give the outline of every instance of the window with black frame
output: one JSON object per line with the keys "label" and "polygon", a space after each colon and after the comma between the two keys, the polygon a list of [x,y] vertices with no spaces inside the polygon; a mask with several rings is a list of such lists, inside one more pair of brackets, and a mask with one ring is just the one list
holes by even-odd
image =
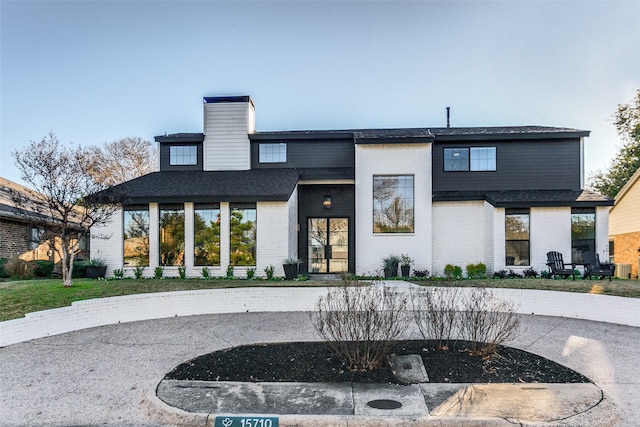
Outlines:
{"label": "window with black frame", "polygon": [[583,252],[587,251],[591,251],[595,252],[595,208],[571,208],[571,232],[572,262],[578,264],[584,264]]}
{"label": "window with black frame", "polygon": [[230,215],[230,260],[232,265],[237,266],[256,266],[257,244],[257,212],[255,203],[235,203],[230,206],[231,210]]}
{"label": "window with black frame", "polygon": [[219,204],[196,204],[194,207],[194,265],[199,266],[220,266],[220,211]]}
{"label": "window with black frame", "polygon": [[123,251],[123,262],[125,267],[138,266],[143,267],[149,265],[149,213],[148,206],[130,206],[125,207],[123,219],[123,240],[124,244]]}
{"label": "window with black frame", "polygon": [[161,205],[159,215],[160,265],[165,266],[177,266],[184,265],[185,227],[185,218],[184,207],[180,205],[173,206],[169,205]]}
{"label": "window with black frame", "polygon": [[526,266],[530,265],[530,214],[529,209],[506,209],[505,214],[505,242],[506,266]]}
{"label": "window with black frame", "polygon": [[373,233],[414,233],[414,175],[381,175],[373,177]]}

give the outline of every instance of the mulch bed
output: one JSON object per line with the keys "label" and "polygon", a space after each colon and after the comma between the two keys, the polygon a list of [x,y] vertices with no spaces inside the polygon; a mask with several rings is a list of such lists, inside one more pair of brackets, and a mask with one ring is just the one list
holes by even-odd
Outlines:
{"label": "mulch bed", "polygon": [[[346,370],[340,361],[335,357],[323,342],[294,342],[290,343],[262,344],[235,347],[200,356],[180,365],[166,375],[165,379],[215,381],[272,382],[349,382],[402,384],[392,373],[387,362],[383,368],[374,371],[354,372]],[[496,355],[490,358],[469,355],[468,343],[458,342],[448,350],[436,350],[436,342],[420,340],[399,341],[393,352],[397,355],[418,354],[422,357],[430,382],[437,383],[576,383],[591,382],[588,378],[555,362],[522,350],[501,346]]]}

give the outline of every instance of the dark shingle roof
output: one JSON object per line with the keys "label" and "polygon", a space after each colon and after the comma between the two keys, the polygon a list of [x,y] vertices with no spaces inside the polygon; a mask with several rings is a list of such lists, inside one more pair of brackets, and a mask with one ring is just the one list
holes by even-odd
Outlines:
{"label": "dark shingle roof", "polygon": [[433,193],[433,201],[460,201],[485,200],[496,207],[550,207],[565,206],[578,207],[613,206],[613,199],[603,195],[587,190],[514,190],[512,191],[488,191],[484,192],[460,191],[441,191]]}
{"label": "dark shingle roof", "polygon": [[575,138],[589,136],[590,132],[584,130],[533,125],[525,126],[483,127],[457,127],[443,128],[437,127],[425,128],[375,129],[314,130],[257,132],[248,136],[252,140],[293,139],[318,139],[353,138],[356,142],[371,143],[375,139],[394,141],[401,139],[419,142],[431,140],[439,141],[503,139],[566,138]]}
{"label": "dark shingle roof", "polygon": [[184,202],[204,202],[227,201],[231,202],[280,201],[287,201],[296,187],[299,176],[297,171],[290,169],[267,169],[255,170],[239,171],[170,171],[154,172],[113,187],[91,196],[97,200],[104,200],[115,196],[121,203],[141,203],[156,202],[161,203]]}

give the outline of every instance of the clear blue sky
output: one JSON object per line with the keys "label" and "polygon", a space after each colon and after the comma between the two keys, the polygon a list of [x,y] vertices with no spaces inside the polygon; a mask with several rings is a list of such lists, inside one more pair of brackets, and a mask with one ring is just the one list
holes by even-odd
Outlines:
{"label": "clear blue sky", "polygon": [[250,95],[256,104],[257,130],[323,129],[445,126],[445,106],[452,106],[452,126],[546,125],[592,130],[586,144],[586,173],[607,166],[620,143],[611,120],[617,104],[631,102],[640,83],[640,1],[498,2],[443,2],[421,1],[356,2],[74,1],[0,1],[1,71],[0,176],[21,182],[11,152],[54,131],[60,140],[83,144],[99,144],[131,135],[149,139],[166,132],[202,132],[202,96]]}

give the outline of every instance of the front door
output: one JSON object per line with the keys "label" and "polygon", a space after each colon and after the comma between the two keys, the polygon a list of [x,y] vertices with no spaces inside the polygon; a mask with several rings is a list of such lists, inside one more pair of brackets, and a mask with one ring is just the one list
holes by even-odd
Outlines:
{"label": "front door", "polygon": [[344,272],[348,271],[349,247],[349,223],[348,218],[308,218],[308,254],[307,265],[309,273],[331,273]]}

